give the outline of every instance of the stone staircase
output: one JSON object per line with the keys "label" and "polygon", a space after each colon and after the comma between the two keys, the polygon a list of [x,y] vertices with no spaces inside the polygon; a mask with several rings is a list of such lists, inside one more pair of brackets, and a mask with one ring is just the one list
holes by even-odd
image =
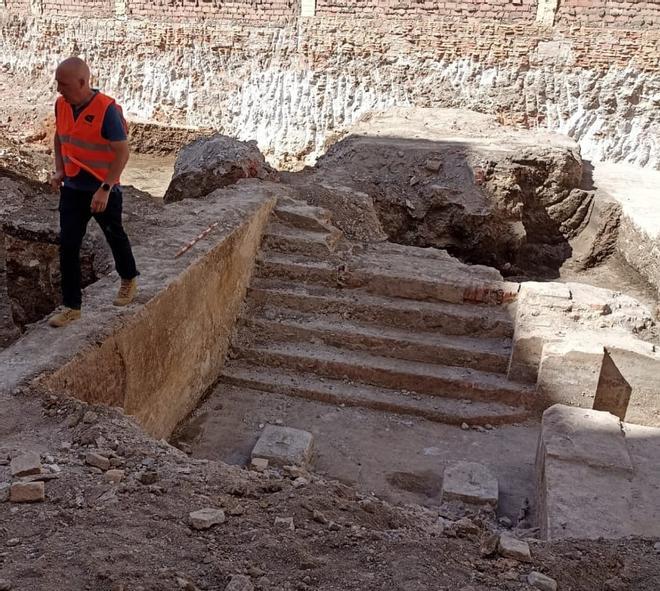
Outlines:
{"label": "stone staircase", "polygon": [[498,424],[525,420],[535,392],[527,386],[506,380],[514,324],[509,305],[515,298],[518,284],[506,284],[493,269],[466,266],[441,251],[388,244],[356,244],[343,239],[342,233],[330,223],[329,213],[321,209],[294,201],[278,204],[268,228],[221,383],[326,402],[408,414],[453,424]]}

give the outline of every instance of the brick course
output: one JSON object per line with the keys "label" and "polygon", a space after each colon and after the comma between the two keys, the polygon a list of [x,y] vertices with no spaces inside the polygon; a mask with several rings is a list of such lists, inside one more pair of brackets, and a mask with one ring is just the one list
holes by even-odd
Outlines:
{"label": "brick course", "polygon": [[[191,20],[231,20],[255,23],[284,23],[300,15],[300,0],[43,0],[32,7],[30,0],[5,0],[3,9],[18,14],[37,14],[45,16],[86,16],[96,18],[111,17],[117,13],[130,18],[165,19],[171,22]],[[538,0],[316,0],[316,16],[327,17],[341,16],[378,19],[381,23],[383,18],[416,19],[423,17],[451,19],[463,22],[476,20],[495,21],[503,23],[533,23],[536,19]],[[624,28],[649,30],[660,25],[660,2],[656,0],[560,0],[555,18],[555,26],[586,26],[602,29]],[[116,5],[123,5],[126,9],[119,9]]]}

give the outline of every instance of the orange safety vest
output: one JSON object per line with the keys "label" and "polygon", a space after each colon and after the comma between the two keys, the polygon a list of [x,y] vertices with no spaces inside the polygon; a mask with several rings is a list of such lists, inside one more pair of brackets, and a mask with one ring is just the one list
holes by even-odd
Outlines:
{"label": "orange safety vest", "polygon": [[110,97],[98,92],[74,120],[72,106],[60,96],[56,102],[56,132],[59,139],[64,166],[65,176],[74,177],[83,169],[101,181],[105,181],[111,164],[115,157],[110,145],[110,141],[103,138],[102,133],[103,120],[108,107],[114,103],[119,112],[126,130],[127,128],[121,107]]}

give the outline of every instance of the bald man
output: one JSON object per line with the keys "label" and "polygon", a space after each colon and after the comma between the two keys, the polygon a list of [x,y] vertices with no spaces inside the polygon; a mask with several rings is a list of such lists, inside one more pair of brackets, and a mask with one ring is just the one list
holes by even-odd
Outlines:
{"label": "bald man", "polygon": [[54,142],[55,171],[51,178],[52,188],[60,193],[60,261],[63,308],[48,320],[52,327],[63,327],[80,318],[82,300],[80,262],[80,250],[89,220],[93,217],[101,228],[112,251],[116,269],[121,279],[119,291],[113,303],[118,306],[128,305],[136,295],[138,273],[129,240],[122,226],[122,194],[119,183],[120,176],[129,158],[126,124],[121,109],[114,99],[90,87],[90,71],[86,63],[78,57],[71,57],[58,65],[55,75],[59,95],[55,105],[56,127]]}

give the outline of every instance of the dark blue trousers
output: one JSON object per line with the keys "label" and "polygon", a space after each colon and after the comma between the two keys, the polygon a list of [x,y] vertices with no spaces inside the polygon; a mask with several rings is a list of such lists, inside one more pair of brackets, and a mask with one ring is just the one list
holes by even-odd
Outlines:
{"label": "dark blue trousers", "polygon": [[80,253],[82,242],[86,232],[88,222],[93,216],[102,230],[113,254],[116,270],[122,279],[132,279],[138,274],[129,239],[122,226],[122,192],[114,189],[110,194],[106,210],[104,212],[92,214],[90,207],[93,196],[93,191],[81,191],[61,186],[59,207],[60,219],[60,263],[63,304],[69,308],[80,309],[82,300],[81,285]]}

